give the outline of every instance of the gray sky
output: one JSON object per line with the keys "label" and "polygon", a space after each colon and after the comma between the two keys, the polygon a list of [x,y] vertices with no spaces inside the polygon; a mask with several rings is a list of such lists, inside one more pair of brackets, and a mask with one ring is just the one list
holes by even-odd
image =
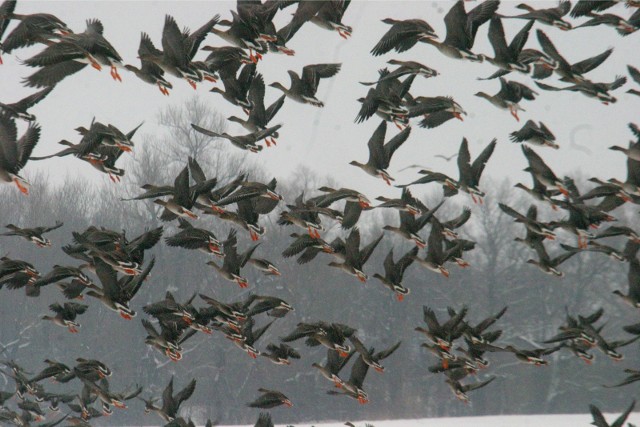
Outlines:
{"label": "gray sky", "polygon": [[[526,110],[518,123],[507,113],[474,96],[478,90],[493,94],[499,90],[499,81],[477,81],[475,77],[486,77],[495,70],[491,65],[465,62],[444,57],[432,46],[421,44],[402,54],[391,53],[375,58],[368,53],[389,27],[380,20],[390,16],[397,19],[420,18],[430,22],[442,40],[446,34],[443,19],[453,1],[353,1],[343,21],[354,28],[352,39],[347,41],[312,24],[305,25],[288,45],[297,52],[293,57],[269,54],[257,65],[267,84],[278,80],[288,87],[287,69],[298,71],[306,64],[337,62],[343,63],[341,72],[334,78],[320,82],[318,97],[326,103],[323,109],[287,101],[273,121],[284,124],[277,148],[266,149],[257,155],[277,178],[286,178],[300,163],[331,175],[346,186],[362,190],[370,196],[400,194],[398,190],[348,164],[352,160],[367,161],[366,143],[380,121],[375,117],[362,124],[353,123],[361,104],[355,100],[368,92],[358,81],[372,81],[388,59],[415,60],[438,70],[442,75],[431,79],[417,78],[410,92],[415,96],[453,96],[469,114],[463,122],[453,120],[433,130],[419,128],[416,121],[410,138],[396,153],[389,169],[399,184],[416,178],[416,170],[397,171],[408,165],[418,163],[457,177],[455,161],[447,162],[432,155],[456,153],[463,135],[469,139],[471,154],[474,158],[493,137],[499,141],[485,173],[497,178],[505,176],[530,184],[530,179],[521,170],[527,165],[519,147],[508,140],[509,133],[520,128],[527,119],[542,120],[555,134],[561,150],[536,149],[559,176],[580,171],[587,176],[626,178],[625,156],[607,149],[611,144],[626,145],[631,136],[626,123],[638,119],[640,98],[624,93],[634,82],[614,92],[619,102],[608,106],[577,93],[540,91],[529,76],[512,74],[509,78],[529,85],[541,94],[539,98],[522,104]],[[62,139],[78,140],[74,128],[81,125],[88,126],[92,118],[115,125],[126,131],[145,120],[141,133],[153,134],[157,131],[156,114],[163,106],[180,103],[195,93],[185,81],[173,81],[174,89],[169,97],[162,96],[156,87],[144,83],[125,70],[121,71],[123,83],[114,82],[105,68],[102,72],[87,68],[61,82],[48,98],[32,109],[43,129],[42,138],[33,155],[48,154],[60,149],[56,142]],[[157,46],[161,46],[161,35],[165,13],[174,16],[179,25],[196,29],[216,13],[227,19],[236,2],[153,1],[119,2],[19,1],[16,13],[45,12],[55,14],[77,32],[84,31],[84,19],[99,18],[104,25],[105,35],[128,63],[138,66],[137,51],[141,31],[148,32]],[[614,52],[606,62],[587,76],[597,82],[611,82],[617,74],[626,75],[626,64],[639,66],[640,32],[622,38],[610,27],[582,28],[568,32],[535,23],[526,47],[539,48],[534,29],[542,28],[569,62],[577,62],[614,46]],[[3,57],[4,63],[0,68],[0,100],[13,103],[36,90],[21,86],[20,80],[35,71],[19,64],[18,58],[25,59],[42,49],[37,47]],[[80,174],[96,179],[108,179],[77,159],[53,160],[28,164],[27,175],[36,170],[49,172],[52,177],[65,173]],[[239,109],[225,102],[218,94],[208,93],[212,83],[198,85],[197,93],[226,116],[243,114]],[[493,55],[485,25],[478,32],[473,51]],[[526,22],[514,19],[504,21],[508,42]],[[505,15],[517,15],[516,2],[502,0],[499,12]],[[277,14],[275,22],[278,28],[291,18],[293,7]],[[211,33],[202,45],[223,46],[224,42]],[[273,102],[282,93],[267,86],[266,104]],[[633,11],[617,5],[608,12],[628,17]],[[230,123],[229,134],[245,133],[239,126]],[[557,3],[537,1],[535,7],[551,7]],[[564,87],[555,76],[543,82]],[[398,132],[394,126],[388,126],[388,138]],[[572,146],[572,142],[588,149],[582,151]],[[195,59],[203,59],[207,52],[202,52]],[[467,10],[478,4],[469,2]],[[19,133],[26,128],[20,123]]]}

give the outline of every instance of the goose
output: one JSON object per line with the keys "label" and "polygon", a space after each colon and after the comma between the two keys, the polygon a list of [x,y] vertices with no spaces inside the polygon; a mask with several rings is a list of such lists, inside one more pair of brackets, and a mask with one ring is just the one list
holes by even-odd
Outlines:
{"label": "goose", "polygon": [[121,409],[126,409],[127,407],[124,401],[132,399],[139,395],[143,391],[142,387],[137,387],[132,390],[119,393],[114,393],[109,390],[109,382],[105,379],[101,380],[99,384],[83,379],[84,386],[88,388],[91,394],[95,394],[102,401],[103,413],[105,415],[109,415],[112,413],[110,409],[111,405]]}
{"label": "goose", "polygon": [[371,176],[382,178],[389,186],[394,179],[389,174],[386,169],[389,167],[391,158],[395,152],[408,138],[412,129],[408,127],[390,140],[385,145],[384,141],[387,127],[385,121],[382,121],[376,129],[368,142],[369,158],[366,164],[361,163],[355,160],[350,162],[350,164],[358,167]]}
{"label": "goose", "polygon": [[189,170],[186,165],[174,181],[174,190],[171,198],[167,200],[155,199],[154,203],[164,207],[165,208],[160,218],[162,221],[170,221],[179,217],[194,219],[198,219],[198,215],[191,211],[195,201],[196,195],[190,191],[189,182]]}
{"label": "goose", "polygon": [[520,62],[520,54],[528,38],[529,34],[534,22],[533,20],[528,23],[518,32],[509,45],[506,44],[504,29],[500,17],[496,16],[490,19],[489,32],[489,38],[495,54],[493,58],[483,55],[483,59],[495,66],[506,71],[518,71],[527,74],[530,70],[531,66]]}
{"label": "goose", "polygon": [[510,18],[527,19],[539,22],[543,24],[553,26],[562,30],[567,31],[572,29],[572,24],[562,19],[562,17],[568,14],[571,8],[571,2],[568,0],[560,0],[559,5],[553,8],[540,9],[536,9],[526,4],[520,4],[516,7],[527,11],[527,13],[516,16],[503,16],[506,18]]}
{"label": "goose", "polygon": [[283,200],[283,197],[274,191],[277,185],[277,181],[274,177],[269,183],[265,184],[261,182],[257,182],[247,181],[240,183],[240,187],[235,191],[227,196],[215,202],[213,206],[217,207],[226,206],[231,204],[249,200],[263,201],[260,199],[264,199],[264,206],[259,206],[257,210],[260,213],[269,213],[279,201]]}
{"label": "goose", "polygon": [[288,211],[281,211],[277,224],[282,226],[295,225],[307,231],[310,238],[320,239],[319,231],[324,231],[318,212],[313,209],[317,205],[309,201],[304,201],[304,191],[295,200],[295,205],[287,205]]}
{"label": "goose", "polygon": [[456,59],[464,59],[476,62],[483,62],[483,56],[476,54],[471,51],[473,47],[476,34],[479,27],[493,17],[499,5],[499,0],[486,0],[467,13],[465,7],[463,0],[458,0],[451,8],[445,16],[444,20],[446,28],[446,36],[443,42],[439,42],[432,38],[424,38],[421,40],[434,46],[444,55]]}
{"label": "goose", "polygon": [[[444,200],[430,210],[421,203],[419,203],[422,214],[420,217],[416,218],[417,211],[415,214],[408,211],[400,211],[400,226],[398,227],[386,225],[382,229],[396,233],[405,239],[414,242],[416,246],[421,249],[426,247],[426,242],[417,233],[425,227],[431,220],[436,211],[441,207],[444,202]],[[403,195],[407,192],[410,198],[410,193],[406,187],[403,191]]]}
{"label": "goose", "polygon": [[418,199],[414,198],[408,188],[404,188],[400,198],[396,198],[394,199],[382,196],[377,197],[376,200],[384,202],[374,207],[379,208],[389,208],[397,210],[401,212],[406,212],[414,216],[419,214],[428,213],[428,208],[421,202]]}
{"label": "goose", "polygon": [[252,317],[249,317],[242,325],[238,333],[235,330],[225,337],[231,339],[236,346],[246,352],[251,358],[256,359],[259,354],[260,356],[260,351],[255,348],[255,342],[265,333],[268,328],[272,325],[273,321],[260,328],[254,329],[255,321]]}
{"label": "goose", "polygon": [[48,366],[41,371],[29,380],[33,383],[41,381],[48,378],[52,378],[57,381],[66,380],[68,376],[72,373],[72,369],[68,366],[55,360],[45,359],[44,361]]}
{"label": "goose", "polygon": [[321,238],[313,237],[308,234],[300,235],[296,233],[293,233],[289,236],[296,239],[281,254],[285,258],[295,256],[302,252],[302,254],[297,260],[297,264],[304,264],[311,261],[321,252],[332,254],[336,254],[341,248],[344,253],[344,243],[340,238],[336,238],[332,243],[327,242]]}
{"label": "goose", "polygon": [[272,344],[268,344],[266,348],[267,352],[261,352],[260,355],[269,359],[272,363],[282,365],[291,365],[289,358],[300,359],[300,354],[296,350],[289,346],[281,342],[279,345]]}
{"label": "goose", "polygon": [[464,385],[458,381],[449,377],[447,378],[446,382],[449,386],[456,397],[460,400],[466,403],[470,402],[470,397],[466,394],[471,391],[476,390],[485,386],[491,383],[497,377],[493,376],[488,379],[483,381]]}
{"label": "goose", "polygon": [[361,251],[360,246],[360,233],[358,227],[352,229],[346,241],[346,257],[344,262],[340,263],[333,261],[329,263],[329,266],[335,267],[340,269],[347,273],[356,277],[362,282],[366,282],[368,277],[363,271],[363,267],[375,249],[382,239],[383,234],[364,247]]}
{"label": "goose", "polygon": [[324,78],[329,78],[335,76],[340,70],[341,64],[334,63],[330,64],[314,64],[303,67],[301,78],[296,72],[289,70],[288,72],[291,82],[290,88],[285,88],[281,83],[277,82],[270,84],[270,86],[279,89],[289,98],[296,102],[300,103],[309,104],[318,107],[323,107],[324,103],[316,98],[316,94],[320,80]]}
{"label": "goose", "polygon": [[115,80],[122,81],[121,77],[118,72],[118,68],[124,68],[122,58],[113,46],[107,40],[103,35],[104,29],[102,22],[97,19],[86,20],[86,30],[82,33],[75,34],[73,33],[61,36],[61,41],[69,41],[78,45],[85,49],[97,60],[99,64],[110,67],[110,71],[111,77]]}
{"label": "goose", "polygon": [[350,351],[344,358],[339,353],[339,352],[333,349],[327,349],[327,362],[323,365],[314,362],[311,366],[319,370],[321,375],[328,380],[333,382],[336,388],[341,388],[344,381],[339,376],[340,371],[341,371],[355,353],[355,349]]}
{"label": "goose", "polygon": [[245,135],[237,136],[233,136],[226,133],[227,132],[221,134],[205,129],[194,124],[191,125],[193,129],[201,133],[214,138],[223,138],[228,140],[235,146],[241,149],[256,153],[262,150],[262,146],[256,144],[256,142],[274,135],[282,126],[280,123],[274,126]]}
{"label": "goose", "polygon": [[604,385],[604,387],[608,388],[612,388],[619,387],[630,384],[635,382],[640,381],[640,370],[630,369],[626,369],[623,371],[629,375],[621,382],[611,386]]}
{"label": "goose", "polygon": [[32,242],[37,246],[42,248],[51,246],[51,241],[43,236],[44,234],[57,229],[63,226],[63,222],[57,221],[55,225],[50,227],[21,228],[11,224],[9,224],[5,227],[11,231],[0,234],[3,236],[18,236]]}
{"label": "goose", "polygon": [[30,122],[36,120],[35,116],[27,111],[29,109],[44,99],[54,88],[54,86],[50,86],[19,101],[11,104],[0,103],[0,110],[3,110],[8,113],[11,118],[18,118]]}
{"label": "goose", "polygon": [[419,126],[425,128],[435,128],[453,118],[464,121],[462,115],[467,115],[466,111],[452,98],[443,96],[431,97],[427,97],[421,96],[414,98],[407,94],[405,97],[408,110],[407,118],[421,116],[425,117],[420,121]]}
{"label": "goose", "polygon": [[579,92],[588,97],[597,99],[605,105],[617,102],[617,99],[612,95],[609,92],[618,88],[625,84],[627,80],[625,76],[616,76],[615,80],[610,83],[596,83],[589,81],[582,81],[573,85],[561,88],[538,82],[535,82],[537,86],[544,90],[553,91],[567,91]]}
{"label": "goose", "polygon": [[[549,55],[536,49],[527,48],[522,50],[518,56],[517,62],[521,64],[530,66],[531,75],[533,79],[542,79],[547,78],[559,67],[559,63]],[[484,78],[477,78],[477,80],[491,80],[509,74],[511,71],[500,69],[488,77]]]}
{"label": "goose", "polygon": [[347,338],[354,334],[356,330],[346,325],[338,323],[329,323],[322,321],[313,323],[298,323],[296,328],[293,332],[286,336],[281,338],[281,342],[289,342],[297,340],[301,338],[307,338],[305,344],[313,347],[321,345],[329,349],[337,351],[341,357],[347,357],[351,349],[345,342]]}
{"label": "goose", "polygon": [[401,341],[398,342],[387,349],[376,353],[371,350],[367,349],[356,335],[352,335],[349,339],[354,345],[354,347],[364,361],[368,366],[373,368],[380,373],[384,373],[385,369],[380,363],[381,360],[385,359],[395,352],[399,348]]}
{"label": "goose", "polygon": [[370,52],[374,56],[379,56],[393,50],[399,53],[409,50],[419,41],[426,42],[426,39],[432,39],[437,38],[435,31],[426,21],[419,19],[398,20],[390,18],[385,18],[382,22],[392,26],[383,36]]}
{"label": "goose", "polygon": [[443,247],[444,239],[443,233],[444,229],[441,223],[434,217],[431,218],[432,228],[427,243],[427,253],[424,259],[417,256],[412,257],[418,264],[434,272],[442,274],[444,277],[448,278],[450,274],[449,270],[444,265],[451,255],[458,249],[458,245],[450,249],[445,252]]}
{"label": "goose", "polygon": [[361,123],[376,114],[384,120],[393,122],[401,130],[408,125],[408,108],[402,105],[404,99],[408,94],[409,89],[415,79],[415,75],[410,75],[402,82],[397,78],[387,79],[389,72],[385,67],[384,69],[379,70],[380,79],[375,88],[370,88],[366,96],[357,100],[363,104],[355,120],[356,123]]}
{"label": "goose", "polygon": [[[520,83],[512,81],[508,81],[501,77],[500,76],[501,87],[500,91],[494,95],[489,95],[484,92],[478,92],[474,95],[483,98],[487,100],[496,107],[501,109],[508,110],[515,119],[519,122],[518,111],[526,111],[518,104],[522,99],[533,100],[538,93],[526,86]],[[541,84],[536,82],[539,86]]]}
{"label": "goose", "polygon": [[623,226],[611,226],[606,229],[599,232],[593,239],[597,239],[609,237],[620,236],[625,236],[630,241],[636,243],[640,243],[640,235],[636,231],[629,227]]}
{"label": "goose", "polygon": [[343,16],[351,2],[350,0],[339,0],[335,1],[324,2],[322,6],[315,15],[310,18],[310,22],[326,30],[338,32],[339,36],[347,40],[351,35],[353,31],[352,27],[342,23]]}
{"label": "goose", "polygon": [[522,144],[522,150],[530,166],[524,170],[530,172],[534,179],[534,185],[537,179],[537,181],[546,188],[560,191],[564,196],[569,197],[569,192],[565,185],[553,172],[533,149]]}
{"label": "goose", "polygon": [[[636,68],[629,65],[627,67],[629,74],[633,81],[637,83],[638,84],[640,84],[640,71]],[[639,96],[640,96],[640,90],[636,89],[630,89],[626,92]]]}
{"label": "goose", "polygon": [[375,82],[360,82],[360,84],[367,86],[374,85],[386,80],[394,79],[410,75],[417,75],[422,76],[425,78],[437,77],[439,74],[436,70],[423,64],[413,61],[405,61],[394,59],[392,59],[386,62],[393,65],[398,65],[399,67],[385,75],[381,77]]}
{"label": "goose", "polygon": [[628,20],[617,15],[608,13],[604,14],[590,14],[591,19],[575,27],[574,29],[586,27],[590,27],[604,25],[614,28],[622,36],[626,36],[631,34],[640,28],[640,13],[636,11]]}
{"label": "goose", "polygon": [[143,306],[143,312],[159,319],[170,319],[174,320],[181,319],[188,323],[194,320],[195,318],[191,311],[188,308],[195,296],[194,294],[188,301],[183,304],[176,302],[175,298],[171,292],[167,290],[164,300],[159,301]]}
{"label": "goose", "polygon": [[575,251],[579,252],[586,251],[591,252],[602,253],[607,255],[611,258],[617,261],[621,262],[626,261],[625,255],[620,251],[612,247],[606,245],[600,244],[596,242],[590,241],[585,248],[573,247],[569,245],[561,244],[560,245],[564,250],[569,251]]}
{"label": "goose", "polygon": [[[260,36],[255,28],[243,21],[236,11],[231,10],[232,21],[224,20],[220,21],[220,25],[227,26],[228,30],[224,31],[214,27],[210,31],[234,46],[243,49],[249,49],[250,54],[249,55],[251,62],[256,63],[263,57],[259,52],[263,49],[260,43]],[[254,56],[253,50],[257,51]]]}
{"label": "goose", "polygon": [[117,148],[126,152],[131,152],[134,145],[132,139],[138,130],[144,123],[144,121],[126,134],[112,124],[105,125],[99,122],[93,121],[91,127],[91,131],[81,126],[75,129],[83,136],[93,132],[100,137],[99,142],[96,142],[96,146],[89,145],[86,149],[92,151],[101,146],[112,148]]}
{"label": "goose", "polygon": [[224,256],[222,249],[222,245],[213,232],[203,229],[194,227],[187,221],[182,218],[178,218],[179,223],[179,227],[182,231],[170,237],[165,237],[165,241],[168,246],[181,247],[192,250],[195,249],[205,253],[213,254],[220,257]]}
{"label": "goose", "polygon": [[406,269],[412,264],[419,251],[419,247],[416,246],[404,255],[395,263],[393,259],[393,247],[389,252],[384,262],[385,275],[383,276],[377,273],[372,276],[381,281],[384,286],[394,292],[398,301],[403,301],[405,295],[409,294],[410,290],[402,285],[402,278]]}
{"label": "goose", "polygon": [[252,258],[247,262],[255,268],[260,271],[267,276],[279,276],[282,274],[275,264],[268,260],[261,258]]}
{"label": "goose", "polygon": [[140,59],[141,64],[140,68],[128,64],[123,67],[132,72],[141,80],[149,84],[156,85],[162,94],[168,96],[169,94],[169,89],[173,88],[172,84],[164,78],[165,71],[157,64],[148,59],[142,59],[145,58],[149,58],[151,55],[158,54],[148,34],[143,32],[141,38],[138,50],[138,56]]}
{"label": "goose", "polygon": [[593,57],[588,58],[573,64],[569,64],[567,60],[560,54],[549,38],[542,30],[538,29],[536,33],[538,41],[544,52],[557,62],[557,66],[554,71],[560,76],[562,81],[576,83],[586,80],[583,75],[599,66],[610,56],[613,51],[611,48]]}
{"label": "goose", "polygon": [[253,246],[242,254],[238,254],[235,242],[235,230],[231,230],[228,238],[224,245],[224,252],[225,256],[222,266],[218,266],[215,262],[209,261],[207,264],[215,268],[222,277],[230,281],[234,281],[242,288],[247,288],[249,284],[246,278],[240,276],[240,271],[246,264],[259,244]]}
{"label": "goose", "polygon": [[478,186],[483,171],[497,144],[497,140],[493,139],[483,150],[477,158],[471,164],[471,159],[468,147],[468,141],[464,137],[458,152],[457,163],[460,177],[457,181],[444,174],[425,169],[418,171],[423,177],[408,184],[397,186],[403,188],[411,185],[437,182],[443,185],[445,197],[449,197],[457,194],[459,190],[464,192],[470,194],[474,203],[483,203],[482,199],[485,193],[480,190]]}
{"label": "goose", "polygon": [[8,113],[0,113],[0,182],[7,183],[14,183],[22,194],[29,195],[30,183],[18,174],[24,168],[40,138],[41,128],[38,124],[31,122],[22,137],[17,138],[17,130],[15,121]]}
{"label": "goose", "polygon": [[59,326],[66,327],[70,333],[77,333],[80,326],[75,320],[77,316],[82,314],[87,310],[88,306],[86,305],[75,303],[65,303],[62,305],[56,303],[49,305],[50,310],[57,314],[54,316],[44,315],[41,319],[50,321]]}
{"label": "goose", "polygon": [[145,413],[155,412],[160,418],[167,422],[171,422],[176,419],[180,406],[193,395],[196,385],[196,379],[192,379],[182,390],[174,394],[173,375],[170,381],[163,391],[162,396],[162,407],[155,407],[153,404],[153,400],[149,401],[145,401]]}
{"label": "goose", "polygon": [[73,278],[77,279],[87,287],[93,284],[89,277],[81,270],[87,266],[83,265],[76,267],[54,265],[51,271],[44,276],[38,278],[34,285],[40,287],[69,278]]}
{"label": "goose", "polygon": [[[341,383],[340,391],[329,390],[326,394],[335,395],[345,395],[355,399],[361,404],[365,404],[369,402],[368,394],[364,391],[363,386],[364,380],[368,371],[369,366],[363,358],[360,354],[352,366],[350,376],[348,380]],[[368,352],[373,353],[374,349],[372,347]]]}
{"label": "goose", "polygon": [[252,63],[251,59],[244,49],[233,46],[224,46],[220,47],[210,46],[205,46],[200,50],[210,52],[203,62],[211,73],[216,73],[220,75],[220,77],[235,77],[241,66]]}
{"label": "goose", "polygon": [[[231,116],[227,120],[238,123],[251,133],[266,130],[268,124],[278,112],[284,103],[286,95],[283,95],[266,109],[264,104],[265,88],[264,81],[262,76],[259,72],[253,79],[249,91],[249,100],[252,106],[248,118],[244,120],[235,116]],[[271,137],[264,138],[268,148],[271,144],[276,145],[276,140],[278,133],[274,132]]]}
{"label": "goose", "polygon": [[258,40],[264,42],[277,42],[277,35],[272,21],[278,11],[283,6],[275,2],[268,3],[239,3],[236,8],[238,16],[244,24],[251,26],[254,32],[258,34]]}
{"label": "goose", "polygon": [[338,1],[316,2],[299,2],[296,10],[291,21],[278,32],[278,37],[286,42],[290,40],[299,30],[305,23],[309,22],[313,23],[321,28],[331,31],[337,31],[340,36],[345,39],[351,36],[353,29],[349,26],[342,23],[342,18],[351,1],[340,0]]}
{"label": "goose", "polygon": [[250,298],[251,303],[258,302],[247,311],[247,316],[254,316],[266,312],[268,316],[272,317],[281,318],[285,317],[289,312],[294,311],[294,308],[287,302],[280,298],[269,296],[252,295]]}
{"label": "goose", "polygon": [[510,139],[512,142],[519,143],[525,142],[539,146],[547,146],[558,150],[560,146],[555,143],[555,136],[547,127],[544,123],[540,122],[537,124],[532,120],[528,120],[521,129],[510,134]]}
{"label": "goose", "polygon": [[564,273],[557,269],[558,266],[577,253],[575,252],[565,252],[553,258],[550,258],[541,240],[535,244],[534,248],[538,256],[538,260],[528,259],[527,263],[535,265],[544,273],[558,277],[564,277]]}
{"label": "goose", "polygon": [[152,258],[144,270],[138,276],[125,276],[119,279],[117,277],[116,271],[100,259],[96,259],[96,273],[102,284],[101,291],[90,290],[86,294],[101,301],[107,308],[120,314],[120,316],[126,320],[131,320],[137,313],[129,307],[131,299],[136,295],[155,263],[155,258]]}
{"label": "goose", "polygon": [[471,215],[471,211],[469,208],[465,207],[459,215],[447,221],[440,221],[442,225],[443,229],[443,234],[452,238],[452,239],[456,239],[460,236],[453,230],[455,230],[463,226],[470,219]]}
{"label": "goose", "polygon": [[602,413],[595,405],[591,404],[589,406],[590,411],[592,416],[594,420],[593,425],[605,427],[623,427],[624,424],[629,415],[633,410],[635,406],[636,401],[634,399],[629,407],[619,416],[616,419],[612,424],[609,424]]}
{"label": "goose", "polygon": [[224,90],[217,87],[212,88],[209,92],[219,93],[225,100],[233,105],[239,106],[243,108],[244,112],[248,114],[253,107],[252,101],[248,97],[253,81],[257,75],[256,70],[256,65],[252,63],[243,66],[236,78],[235,72],[228,74],[222,74],[221,76],[224,87]]}
{"label": "goose", "polygon": [[259,408],[268,409],[276,407],[281,405],[285,405],[292,408],[293,404],[286,395],[279,391],[266,389],[264,388],[259,388],[258,391],[263,394],[256,399],[252,402],[248,403],[247,406],[255,408]]}
{"label": "goose", "polygon": [[72,31],[65,23],[54,15],[45,13],[26,14],[16,14],[14,11],[17,1],[5,1],[0,6],[0,14],[4,17],[0,21],[0,38],[1,38],[11,20],[17,20],[21,22],[8,34],[0,46],[0,51],[8,54],[17,49],[31,46],[37,43],[45,43],[52,39],[61,37],[60,35],[70,34]]}
{"label": "goose", "polygon": [[583,16],[589,16],[593,13],[603,11],[617,4],[619,1],[600,1],[582,0],[578,0],[575,4],[570,13],[570,17],[577,18]]}
{"label": "goose", "polygon": [[191,64],[191,60],[204,37],[217,21],[217,16],[215,18],[193,35],[198,39],[189,38],[189,32],[185,33],[181,32],[174,18],[169,15],[165,15],[165,19],[162,36],[162,45],[163,51],[157,50],[149,40],[145,42],[147,48],[140,57],[141,60],[149,61],[154,63],[167,73],[181,79],[185,79],[196,90],[196,82],[202,80],[202,73],[195,67]]}
{"label": "goose", "polygon": [[515,218],[515,222],[519,222],[525,225],[527,231],[542,236],[547,239],[555,240],[556,236],[548,224],[543,223],[536,220],[537,214],[537,209],[534,204],[530,206],[526,216],[516,211],[512,208],[505,204],[499,202],[500,209],[508,215]]}
{"label": "goose", "polygon": [[624,254],[629,263],[628,278],[628,290],[626,295],[620,290],[614,290],[613,293],[614,294],[621,298],[622,301],[635,308],[640,308],[640,260],[638,260],[637,255],[639,244],[633,241],[629,241],[625,247]]}
{"label": "goose", "polygon": [[511,345],[504,346],[504,351],[510,352],[514,354],[517,359],[522,362],[527,364],[531,364],[537,366],[541,366],[548,365],[548,361],[542,358],[542,356],[546,356],[551,354],[561,349],[562,347],[561,345],[549,348],[525,349],[518,349]]}

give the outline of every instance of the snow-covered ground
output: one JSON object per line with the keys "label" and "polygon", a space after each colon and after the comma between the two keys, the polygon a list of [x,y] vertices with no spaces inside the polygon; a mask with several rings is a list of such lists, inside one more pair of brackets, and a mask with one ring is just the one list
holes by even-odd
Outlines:
{"label": "snow-covered ground", "polygon": [[[367,422],[376,427],[573,427],[590,426],[592,421],[590,414],[579,414],[559,415],[529,415],[495,416],[452,418],[439,418],[411,420],[371,421],[350,421],[357,427],[364,427]],[[298,427],[344,427],[343,421],[333,423],[309,424],[294,424]],[[635,412],[630,415],[626,422],[640,426],[640,412]],[[605,414],[605,417],[610,424],[621,414]],[[276,426],[284,425],[274,419]]]}

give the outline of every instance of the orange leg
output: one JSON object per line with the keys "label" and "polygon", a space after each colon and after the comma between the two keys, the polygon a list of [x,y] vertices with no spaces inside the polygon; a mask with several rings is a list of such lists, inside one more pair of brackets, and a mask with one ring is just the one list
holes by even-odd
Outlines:
{"label": "orange leg", "polygon": [[117,81],[122,82],[121,76],[120,75],[116,67],[112,65],[111,70],[111,74],[114,80],[119,80]]}
{"label": "orange leg", "polygon": [[510,111],[512,116],[519,122],[519,118],[518,115],[517,110],[516,110],[512,107],[510,107]]}
{"label": "orange leg", "polygon": [[21,184],[17,179],[14,179],[14,182],[18,188],[21,193],[25,195],[29,195],[29,189]]}

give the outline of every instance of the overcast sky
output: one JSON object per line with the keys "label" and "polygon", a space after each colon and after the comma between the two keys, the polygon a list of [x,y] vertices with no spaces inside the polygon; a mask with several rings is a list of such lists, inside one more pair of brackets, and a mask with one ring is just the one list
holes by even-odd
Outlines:
{"label": "overcast sky", "polygon": [[[541,94],[534,102],[525,102],[520,122],[473,94],[481,90],[494,95],[499,89],[499,81],[477,81],[476,77],[489,76],[495,70],[489,63],[477,64],[446,58],[430,45],[419,44],[404,54],[389,53],[376,59],[368,53],[389,27],[380,20],[389,17],[399,19],[420,18],[430,23],[442,40],[445,35],[444,16],[454,1],[353,1],[342,20],[353,27],[353,36],[347,41],[312,24],[305,25],[288,45],[297,52],[293,57],[269,54],[257,65],[267,84],[277,81],[289,86],[288,69],[300,72],[305,64],[340,62],[344,65],[336,78],[321,81],[318,96],[326,105],[321,109],[287,100],[274,121],[283,124],[277,148],[266,149],[257,154],[274,176],[285,179],[300,163],[331,175],[346,186],[359,189],[371,196],[400,194],[396,190],[347,163],[352,160],[366,162],[368,154],[366,143],[380,121],[375,117],[362,124],[353,123],[361,104],[356,99],[366,94],[368,88],[357,82],[376,80],[377,72],[390,59],[415,60],[438,70],[442,75],[429,79],[417,78],[411,90],[414,96],[453,96],[469,114],[463,122],[452,120],[434,130],[418,128],[416,119],[410,139],[398,150],[389,169],[399,184],[416,178],[416,170],[398,171],[409,164],[421,164],[457,177],[455,161],[447,162],[432,155],[457,153],[462,136],[469,139],[473,159],[492,138],[498,138],[498,144],[485,172],[494,177],[506,176],[530,184],[530,178],[520,171],[527,165],[519,146],[508,141],[509,133],[520,128],[528,118],[543,122],[555,133],[560,150],[536,149],[559,176],[580,171],[587,176],[626,178],[625,156],[607,149],[612,144],[626,145],[631,136],[626,124],[639,118],[640,98],[624,92],[636,84],[631,82],[614,93],[619,102],[608,106],[577,93],[540,91],[529,76],[512,74],[509,78],[529,85]],[[60,149],[56,142],[64,138],[78,142],[74,127],[89,125],[92,118],[115,125],[126,132],[144,120],[141,134],[157,132],[156,113],[167,104],[179,104],[195,94],[186,82],[173,80],[174,88],[169,97],[122,69],[123,83],[112,81],[107,68],[100,72],[88,67],[66,79],[40,104],[32,109],[43,129],[41,140],[33,155],[48,154]],[[104,25],[106,37],[127,62],[138,66],[137,51],[141,32],[148,32],[156,45],[160,46],[165,13],[174,16],[179,25],[196,29],[217,13],[227,19],[236,2],[151,1],[117,2],[19,1],[15,13],[45,12],[55,14],[77,32],[85,30],[85,19],[98,18]],[[534,29],[542,28],[569,62],[577,62],[614,46],[614,52],[605,63],[587,76],[597,82],[610,82],[618,75],[626,75],[626,64],[640,66],[640,32],[623,38],[611,27],[582,28],[567,32],[535,23],[526,47],[539,48]],[[18,63],[41,49],[37,47],[3,56],[4,64],[0,66],[0,100],[5,103],[18,101],[36,90],[21,86],[21,79],[34,71]],[[87,164],[76,159],[53,160],[28,164],[27,173],[37,170],[49,171],[51,175],[76,173],[107,180]],[[219,95],[208,92],[212,83],[198,85],[197,93],[225,116],[243,114],[239,109],[225,102]],[[493,55],[485,25],[478,32],[474,51]],[[504,20],[508,41],[527,21]],[[518,15],[517,2],[503,1],[499,10],[504,15]],[[278,13],[275,22],[278,29],[291,18],[293,7]],[[224,46],[224,41],[211,33],[202,45]],[[265,103],[269,104],[282,94],[268,86]],[[617,5],[608,12],[628,17],[633,11]],[[242,134],[245,130],[230,123],[229,134]],[[555,76],[543,82],[564,87]],[[551,7],[557,3],[538,1],[536,7]],[[388,126],[388,138],[399,131],[393,126]],[[466,3],[467,10],[475,6],[477,2]],[[207,52],[201,52],[195,59],[203,59]],[[585,19],[571,20],[575,25]]]}

